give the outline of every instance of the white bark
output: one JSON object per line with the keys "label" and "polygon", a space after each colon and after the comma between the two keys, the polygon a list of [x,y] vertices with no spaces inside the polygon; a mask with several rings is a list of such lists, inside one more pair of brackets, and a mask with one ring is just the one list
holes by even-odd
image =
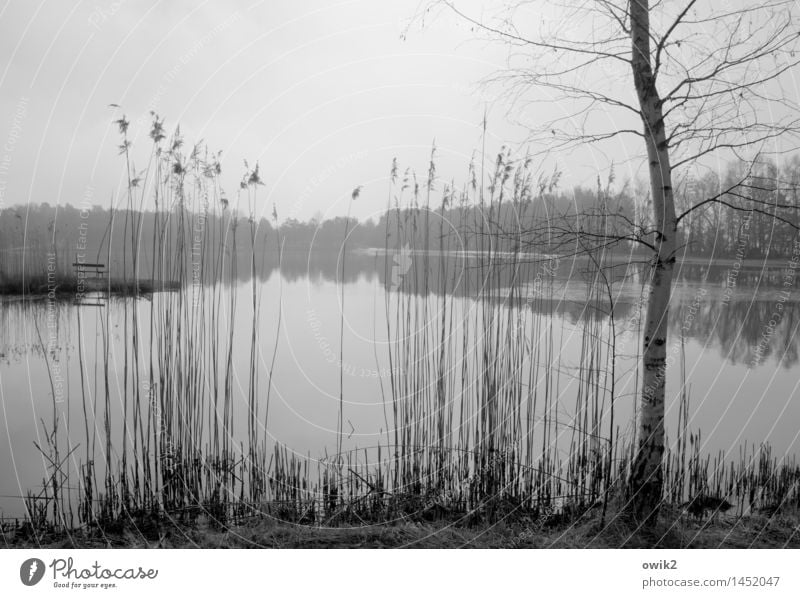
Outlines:
{"label": "white bark", "polygon": [[677,227],[672,186],[668,143],[665,132],[662,107],[651,62],[649,15],[649,0],[629,0],[630,7],[633,76],[645,133],[656,239],[643,340],[643,386],[640,403],[635,455],[629,481],[630,500],[629,509],[638,522],[649,523],[657,518],[663,485],[664,426],[667,334],[669,306],[674,265]]}

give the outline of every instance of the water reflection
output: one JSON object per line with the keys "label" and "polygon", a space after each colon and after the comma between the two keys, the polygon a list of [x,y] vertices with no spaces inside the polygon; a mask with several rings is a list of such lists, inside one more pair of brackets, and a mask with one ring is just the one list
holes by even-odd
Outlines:
{"label": "water reflection", "polygon": [[[266,387],[275,337],[279,337],[268,432],[270,442],[282,442],[300,454],[317,458],[336,445],[339,383],[339,281],[344,270],[346,430],[352,430],[349,442],[362,448],[383,442],[390,427],[380,384],[388,388],[384,302],[387,291],[416,301],[425,298],[431,307],[428,323],[438,324],[436,307],[441,297],[454,297],[456,333],[459,319],[474,313],[474,298],[482,294],[486,300],[520,304],[541,317],[542,326],[559,330],[560,386],[553,409],[565,426],[574,416],[577,385],[568,368],[580,366],[582,320],[600,310],[607,325],[611,304],[618,336],[630,331],[630,341],[617,345],[621,355],[635,354],[646,264],[624,264],[609,270],[610,302],[586,262],[535,258],[484,265],[471,256],[349,253],[342,264],[342,254],[285,252],[281,263],[266,257],[257,269],[262,305],[259,381]],[[13,448],[0,459],[0,494],[20,496],[43,480],[46,463],[32,447],[33,438],[43,447],[44,421],[58,418],[73,450],[101,458],[106,412],[115,438],[123,436],[121,409],[125,382],[148,397],[149,381],[125,373],[125,324],[133,305],[138,309],[142,348],[149,345],[149,315],[167,299],[163,296],[141,301],[112,300],[107,308],[78,308],[66,302],[4,300],[0,310],[0,383],[3,401],[0,443]],[[692,385],[692,429],[702,429],[708,449],[734,450],[740,441],[771,441],[776,451],[794,454],[799,403],[794,401],[798,352],[796,297],[780,295],[784,271],[741,272],[732,293],[727,286],[728,268],[681,267],[675,286],[671,317],[672,351],[678,351],[681,333],[685,341],[687,381]],[[246,412],[250,337],[249,266],[244,262],[227,284],[238,292],[231,387],[237,413]],[[629,433],[636,397],[629,377],[636,360],[622,361],[617,392],[621,434]],[[64,375],[64,401],[53,403],[47,368],[57,363]],[[668,397],[680,395],[680,369],[672,368],[668,375]],[[674,436],[677,409],[669,402],[667,429]],[[19,501],[0,502],[0,510],[18,515]],[[285,308],[279,335],[275,317],[278,297]],[[235,421],[237,434],[246,429],[245,419]],[[104,358],[108,354],[109,384],[105,384]],[[510,295],[496,289],[516,289]],[[557,442],[569,443],[568,433]]]}
{"label": "water reflection", "polygon": [[[795,367],[800,359],[800,340],[797,310],[800,294],[791,292],[780,302],[787,275],[795,275],[781,265],[738,267],[734,265],[691,265],[678,266],[671,310],[670,330],[673,335],[695,340],[708,349],[714,349],[732,364],[753,365],[768,362],[787,368]],[[519,293],[489,296],[492,300],[523,302],[536,313],[558,315],[574,325],[587,315],[587,299],[598,293],[595,285],[600,284],[586,260],[553,260],[547,256],[512,259],[498,258],[491,266],[480,262],[473,256],[404,255],[360,252],[346,255],[343,281],[347,284],[359,281],[378,282],[385,289],[420,295],[429,294],[475,298],[487,287],[518,285]],[[613,313],[620,330],[643,317],[644,282],[648,269],[647,263],[622,263],[606,270],[612,286]],[[342,279],[342,253],[291,252],[284,254],[280,268],[283,280],[335,283]],[[265,281],[277,271],[278,263],[270,263],[258,276]],[[603,289],[599,294],[602,309],[608,311],[609,304]],[[249,279],[246,267],[237,279],[243,282]]]}

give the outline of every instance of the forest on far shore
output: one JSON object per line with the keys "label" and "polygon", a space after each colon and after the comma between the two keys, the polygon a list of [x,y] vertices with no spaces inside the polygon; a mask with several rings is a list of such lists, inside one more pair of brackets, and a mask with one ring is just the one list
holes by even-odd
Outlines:
{"label": "forest on far shore", "polygon": [[[412,249],[475,250],[481,248],[481,238],[491,235],[496,251],[538,251],[567,254],[574,248],[562,245],[551,230],[596,230],[623,238],[647,231],[651,211],[646,191],[635,190],[627,183],[612,191],[598,182],[597,190],[578,187],[569,192],[553,189],[483,198],[483,204],[468,192],[445,187],[428,195],[399,186],[382,217],[361,222],[351,217],[315,218],[305,221],[290,218],[278,223],[263,216],[255,221],[255,254],[275,254],[278,238],[286,250],[340,250],[347,231],[347,249],[394,247],[391,237],[402,229],[402,238],[411,239]],[[197,244],[214,255],[221,242],[236,247],[236,252],[249,255],[253,248],[249,217],[224,203],[184,207],[186,219],[180,225],[179,205],[168,211],[138,213],[95,206],[82,210],[69,204],[60,206],[45,204],[7,207],[0,212],[0,280],[20,274],[24,259],[26,273],[45,263],[45,255],[55,253],[59,269],[67,270],[80,252],[84,260],[122,264],[114,249],[130,239],[133,220],[137,223],[140,264],[148,263],[156,232],[176,240],[179,226],[183,226],[187,242]],[[678,212],[741,182],[734,191],[721,196],[733,208],[714,202],[693,211],[680,222],[680,255],[709,258],[782,259],[793,255],[797,232],[789,223],[772,219],[770,206],[790,204],[798,207],[787,218],[800,224],[800,156],[793,156],[780,167],[771,162],[755,167],[743,163],[729,164],[722,175],[713,172],[686,180],[675,190]],[[623,252],[638,251],[635,242],[622,239],[611,248]]]}

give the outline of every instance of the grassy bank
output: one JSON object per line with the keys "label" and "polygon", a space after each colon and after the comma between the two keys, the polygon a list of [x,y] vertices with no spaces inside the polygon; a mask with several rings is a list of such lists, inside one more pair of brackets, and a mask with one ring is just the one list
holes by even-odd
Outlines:
{"label": "grassy bank", "polygon": [[8,529],[2,534],[5,548],[370,548],[570,548],[800,548],[800,519],[797,512],[770,517],[758,515],[740,517],[720,515],[703,519],[687,516],[674,509],[657,528],[637,531],[618,519],[607,520],[603,525],[597,516],[580,518],[570,523],[546,522],[521,519],[490,524],[468,525],[462,520],[425,522],[402,519],[389,523],[327,527],[292,524],[269,518],[256,518],[222,529],[204,523],[186,524],[167,522],[157,525],[110,530],[93,529],[47,535],[36,540],[19,530]]}

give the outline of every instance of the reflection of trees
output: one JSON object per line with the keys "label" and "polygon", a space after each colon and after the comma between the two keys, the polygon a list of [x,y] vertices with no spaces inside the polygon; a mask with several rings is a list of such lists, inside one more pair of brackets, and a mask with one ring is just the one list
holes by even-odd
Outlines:
{"label": "reflection of trees", "polygon": [[[514,264],[507,259],[490,264],[481,264],[476,257],[430,255],[424,261],[418,253],[406,258],[354,252],[348,255],[344,278],[346,285],[360,280],[375,281],[388,291],[397,291],[421,296],[426,293],[439,296],[446,294],[464,298],[477,297],[484,283],[493,288],[507,288],[514,283],[521,292],[513,301],[526,304],[533,314],[555,314],[570,323],[576,323],[587,315],[586,297],[590,295],[583,273],[586,263],[579,260],[560,260],[555,268],[548,260],[529,257]],[[718,290],[724,287],[730,268],[691,265],[681,267],[681,279],[698,282],[711,291],[700,302],[686,336],[717,350],[733,364],[749,365],[776,309],[776,290],[781,289],[783,270],[740,269],[736,281],[737,293],[726,303]],[[286,282],[324,282],[337,284],[341,275],[338,251],[285,251],[282,257],[281,274]],[[768,363],[780,360],[784,368],[792,367],[800,363],[798,301],[785,301],[781,319],[773,333],[764,340],[762,361]],[[632,292],[616,301],[614,311],[618,323],[633,316],[639,288],[639,266],[609,270],[616,285],[627,281]],[[6,302],[0,322],[5,358],[21,351],[9,345],[11,339],[20,338],[24,307],[21,302]],[[675,298],[671,319],[672,332],[679,334],[694,298],[690,292]],[[278,265],[274,252],[265,250],[257,259],[257,279],[264,282],[277,273]],[[249,255],[244,251],[238,258],[237,274],[232,281],[239,285],[250,280]],[[509,301],[506,294],[498,294],[491,299],[501,302]],[[230,272],[226,269],[224,284],[232,283]],[[608,305],[596,306],[607,313]],[[59,305],[59,317],[66,307]],[[35,309],[43,313],[43,303]]]}
{"label": "reflection of trees", "polygon": [[[494,288],[506,288],[515,283],[521,292],[513,301],[527,304],[532,312],[544,315],[555,314],[572,324],[587,316],[587,297],[591,295],[584,276],[587,263],[579,259],[560,259],[556,268],[548,259],[529,256],[514,262],[510,258],[498,259],[492,264],[481,263],[476,256],[447,256],[429,255],[425,261],[419,253],[410,254],[407,265],[402,257],[377,255],[356,252],[348,255],[344,279],[347,284],[360,280],[377,281],[384,289],[422,296],[426,293],[439,296],[445,294],[466,298],[477,297],[483,285]],[[740,295],[724,303],[719,289],[724,287],[730,271],[730,266],[683,265],[680,278],[685,281],[699,283],[711,290],[700,302],[686,336],[717,350],[733,364],[750,365],[754,356],[754,347],[760,343],[776,307],[775,294],[768,291],[781,288],[784,272],[779,268],[740,268],[736,280],[736,289]],[[281,271],[284,281],[295,282],[305,280],[338,283],[340,276],[339,251],[286,251],[283,256]],[[789,368],[800,363],[800,339],[797,333],[800,320],[795,313],[799,303],[795,300],[785,302],[781,320],[774,332],[765,339],[762,362],[780,359],[783,367]],[[641,265],[609,269],[609,276],[614,284],[633,283],[629,294],[615,303],[614,314],[618,322],[632,317],[638,296]],[[695,297],[690,294],[675,297],[671,317],[672,331],[678,335]],[[266,256],[258,278],[265,280],[278,269],[273,256]],[[239,267],[236,282],[249,281],[249,268]],[[500,302],[508,301],[507,295],[499,294],[492,298]],[[607,304],[597,307],[607,313]],[[243,264],[250,257],[242,255]]]}
{"label": "reflection of trees", "polygon": [[[606,224],[609,217],[595,190],[578,187],[568,191],[544,193],[538,202],[528,198],[513,204],[489,207],[488,214],[479,206],[460,205],[432,212],[423,207],[393,209],[375,219],[359,222],[341,217],[303,222],[290,218],[280,225],[281,238],[287,251],[325,253],[327,257],[335,257],[340,249],[345,228],[349,230],[348,247],[385,247],[387,230],[391,236],[399,227],[403,241],[413,248],[438,247],[453,250],[478,246],[479,233],[487,222],[497,225],[512,223],[509,236],[498,234],[493,240],[494,248],[501,251],[528,246],[527,233],[552,226],[552,215],[557,214],[571,222],[580,214],[603,213]],[[68,204],[55,206],[44,203],[0,209],[0,281],[19,275],[24,261],[27,274],[43,272],[47,251],[57,252],[59,272],[70,272],[79,245],[88,261],[107,261],[111,273],[122,271],[123,263],[132,266],[132,253],[123,248],[127,215],[125,210],[110,211],[97,206],[82,211]],[[682,222],[682,234],[686,236],[687,254],[732,259],[759,259],[791,256],[796,231],[784,223],[774,222],[766,214],[731,211],[717,205]],[[230,251],[232,234],[236,228],[241,236],[250,224],[244,215],[212,206],[204,216],[188,211],[184,213],[194,232],[197,225],[208,244],[206,258],[217,256],[218,243],[226,243],[225,252]],[[151,240],[157,229],[169,239],[176,239],[180,220],[177,208],[163,213],[159,225],[153,212],[142,212],[139,227],[138,266],[143,277],[149,276],[153,249]],[[676,200],[680,206],[692,200],[684,194],[711,196],[744,168],[741,164],[730,164],[724,173],[709,173],[676,191]],[[797,184],[800,179],[800,154],[786,160],[781,171],[789,186],[776,189],[769,202],[786,202],[798,205]],[[275,255],[275,225],[259,213],[256,223],[256,255],[266,259]],[[634,199],[626,185],[615,195],[614,222],[630,222],[634,212]],[[753,174],[749,194],[764,194],[777,167],[769,164]],[[246,235],[240,239],[241,260],[247,265],[250,253]],[[741,194],[726,199],[736,205],[748,206],[747,197]],[[726,268],[711,268],[711,277],[727,276]],[[759,272],[742,270],[741,276],[757,279]],[[534,245],[542,248],[541,239],[536,237]],[[108,240],[113,239],[109,258]],[[388,245],[395,245],[398,239],[392,238]],[[701,269],[693,265],[689,271]]]}
{"label": "reflection of trees", "polygon": [[[0,364],[18,363],[31,355],[43,356],[45,351],[50,351],[50,359],[56,359],[67,339],[63,338],[63,333],[66,329],[65,321],[68,316],[69,304],[59,301],[49,302],[40,298],[34,301],[8,300],[0,300]],[[35,331],[37,324],[42,335],[41,340]],[[48,336],[55,333],[55,342]]]}
{"label": "reflection of trees", "polygon": [[[775,311],[776,302],[773,297],[749,300],[734,300],[726,303],[711,297],[702,302],[690,327],[685,335],[711,347],[715,347],[733,364],[750,365],[756,355],[754,348],[763,342],[761,362],[766,363],[771,360],[779,361],[786,369],[798,364],[798,319],[794,312],[798,307],[798,301],[785,302],[782,318],[771,335],[767,334],[767,326]],[[688,313],[691,298],[677,303],[671,323],[677,335]]]}

